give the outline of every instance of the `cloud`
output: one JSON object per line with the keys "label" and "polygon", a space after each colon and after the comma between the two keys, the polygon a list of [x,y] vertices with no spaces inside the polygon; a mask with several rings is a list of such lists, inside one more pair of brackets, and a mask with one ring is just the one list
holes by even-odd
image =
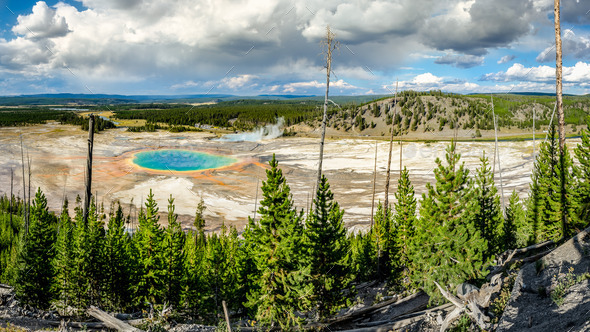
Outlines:
{"label": "cloud", "polygon": [[[580,36],[576,36],[574,32],[568,29],[563,35],[562,42],[562,53],[564,57],[572,57],[576,59],[590,59],[590,39]],[[536,61],[541,63],[548,62],[555,62],[555,42],[552,45],[546,48],[536,57]]]}
{"label": "cloud", "polygon": [[229,77],[222,79],[221,84],[219,85],[227,87],[230,89],[235,90],[243,87],[247,84],[251,83],[253,79],[259,78],[255,75],[246,74],[233,77]]}
{"label": "cloud", "polygon": [[468,0],[466,1],[457,1],[452,9],[446,14],[436,16],[428,20],[421,34],[422,39],[425,44],[439,50],[452,50],[462,53],[476,55],[486,54],[488,48],[495,48],[508,45],[531,31],[535,11],[530,1],[498,0],[494,1],[484,0]]}
{"label": "cloud", "polygon": [[497,61],[498,64],[502,64],[510,62],[516,58],[516,56],[514,55],[505,55],[507,56],[503,56],[500,60]]}
{"label": "cloud", "polygon": [[446,54],[438,58],[433,63],[440,64],[446,64],[451,65],[455,67],[462,68],[469,68],[477,66],[483,65],[484,60],[484,56],[464,55],[460,55]]}
{"label": "cloud", "polygon": [[[510,82],[518,81],[523,82],[551,82],[555,81],[555,68],[543,65],[542,66],[532,67],[528,68],[519,63],[516,63],[504,72],[501,72],[485,74],[481,79],[483,81]],[[590,64],[582,62],[578,62],[572,67],[563,67],[563,83],[590,83]]]}
{"label": "cloud", "polygon": [[[434,75],[430,72],[418,75],[409,80],[399,82],[399,87],[404,90],[426,91],[431,90],[440,90],[448,92],[476,92],[482,90],[482,86],[478,85],[478,84],[455,79],[451,80],[446,80],[445,78]],[[394,91],[395,87],[395,83],[383,86],[386,91]]]}
{"label": "cloud", "polygon": [[[312,81],[304,82],[296,82],[285,84],[283,87],[283,92],[289,93],[300,92],[307,92],[311,91],[318,92],[325,90],[326,84],[325,82],[319,82],[316,80]],[[344,81],[342,79],[330,82],[330,89],[348,89],[350,90],[359,88]]]}
{"label": "cloud", "polygon": [[50,8],[47,5],[44,1],[39,1],[33,6],[31,15],[19,15],[17,19],[18,24],[12,28],[12,31],[17,34],[24,36],[29,39],[36,39],[62,37],[68,34],[70,31],[64,17],[57,15],[57,11]]}

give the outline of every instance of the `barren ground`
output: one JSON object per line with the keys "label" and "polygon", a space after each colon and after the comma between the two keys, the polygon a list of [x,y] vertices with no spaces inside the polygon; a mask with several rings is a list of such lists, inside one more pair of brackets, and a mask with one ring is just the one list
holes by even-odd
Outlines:
{"label": "barren ground", "polygon": [[[175,199],[176,210],[186,228],[191,227],[196,207],[202,196],[207,207],[205,214],[209,230],[218,230],[223,220],[241,229],[247,222],[247,216],[254,216],[256,196],[261,200],[260,184],[265,178],[264,170],[274,152],[290,186],[297,207],[306,210],[309,205],[316,177],[319,148],[317,138],[280,138],[268,141],[231,143],[211,140],[213,134],[189,132],[175,134],[164,131],[152,133],[129,133],[123,127],[95,134],[93,174],[93,191],[108,213],[110,202],[120,200],[125,212],[135,216],[137,209],[152,188],[161,212],[166,212],[167,198],[172,194]],[[0,129],[0,194],[10,193],[10,169],[15,170],[14,192],[22,197],[22,172],[19,134],[23,137],[25,158],[28,152],[32,162],[32,188],[40,187],[47,196],[50,209],[60,211],[65,193],[72,206],[76,195],[83,195],[85,162],[87,146],[87,133],[76,127],[52,123],[43,125]],[[389,142],[348,138],[326,140],[323,168],[337,200],[346,211],[344,219],[348,227],[354,229],[366,228],[370,222],[375,148],[377,144],[377,183],[376,199],[383,201]],[[241,160],[232,166],[214,170],[195,172],[150,171],[139,167],[132,163],[133,154],[138,151],[159,148],[179,148],[233,156]],[[524,198],[527,194],[533,162],[533,141],[505,141],[499,143],[505,199],[515,190]],[[403,165],[408,168],[418,197],[426,190],[425,183],[434,181],[435,158],[443,158],[448,142],[403,142]],[[458,142],[458,150],[469,169],[475,170],[484,151],[492,164],[494,142]],[[394,194],[399,174],[400,146],[397,142],[393,144],[392,163],[392,183],[390,201],[394,201]],[[570,148],[576,145],[578,140],[570,140]],[[496,184],[500,182],[496,166]]]}

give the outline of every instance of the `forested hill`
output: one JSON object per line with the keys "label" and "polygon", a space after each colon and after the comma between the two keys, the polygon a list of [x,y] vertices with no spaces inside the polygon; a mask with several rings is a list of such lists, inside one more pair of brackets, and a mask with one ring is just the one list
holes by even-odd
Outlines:
{"label": "forested hill", "polygon": [[[467,139],[493,136],[495,117],[500,136],[506,137],[532,134],[533,126],[537,132],[546,131],[551,121],[554,107],[554,97],[546,95],[513,94],[489,95],[465,95],[449,94],[438,91],[425,92],[403,91],[396,96],[383,96],[377,99],[373,96],[334,96],[329,104],[328,121],[328,136],[356,136],[389,137],[393,127],[394,135],[402,135],[410,139],[436,139],[452,137]],[[73,124],[76,117],[63,113],[79,113],[83,111],[99,113],[134,131],[151,131],[159,129],[189,130],[199,126],[212,126],[233,130],[247,130],[269,123],[274,123],[280,117],[284,118],[287,135],[317,135],[317,130],[321,125],[323,102],[322,97],[296,96],[292,98],[265,96],[248,99],[220,96],[213,101],[209,95],[209,102],[189,104],[185,101],[169,102],[134,102],[128,98],[125,103],[114,102],[108,105],[97,104],[93,101],[86,105],[67,110],[53,106],[5,107],[0,109],[0,126],[14,126],[41,123],[52,120]],[[579,135],[590,111],[590,96],[563,96],[567,135]]]}

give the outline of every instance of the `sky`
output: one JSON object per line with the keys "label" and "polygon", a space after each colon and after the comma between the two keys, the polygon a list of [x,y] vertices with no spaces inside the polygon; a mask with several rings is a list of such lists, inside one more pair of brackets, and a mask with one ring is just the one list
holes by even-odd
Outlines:
{"label": "sky", "polygon": [[[339,45],[333,56],[330,95],[394,94],[397,85],[399,90],[436,90],[463,93],[555,92],[555,38],[552,0],[306,0],[76,0],[54,1],[0,0],[0,95],[59,93],[166,95],[209,94],[258,95],[264,94],[321,95],[325,92],[325,61],[320,43],[329,24]],[[590,0],[561,0],[564,94],[590,94]]]}

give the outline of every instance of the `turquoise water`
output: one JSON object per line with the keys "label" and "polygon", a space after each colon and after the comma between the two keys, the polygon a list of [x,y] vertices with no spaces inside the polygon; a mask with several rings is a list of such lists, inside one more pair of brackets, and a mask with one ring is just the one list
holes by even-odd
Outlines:
{"label": "turquoise water", "polygon": [[145,168],[156,170],[185,171],[193,171],[224,167],[236,162],[236,158],[186,150],[167,149],[165,150],[144,151],[135,154],[133,162],[138,165]]}

